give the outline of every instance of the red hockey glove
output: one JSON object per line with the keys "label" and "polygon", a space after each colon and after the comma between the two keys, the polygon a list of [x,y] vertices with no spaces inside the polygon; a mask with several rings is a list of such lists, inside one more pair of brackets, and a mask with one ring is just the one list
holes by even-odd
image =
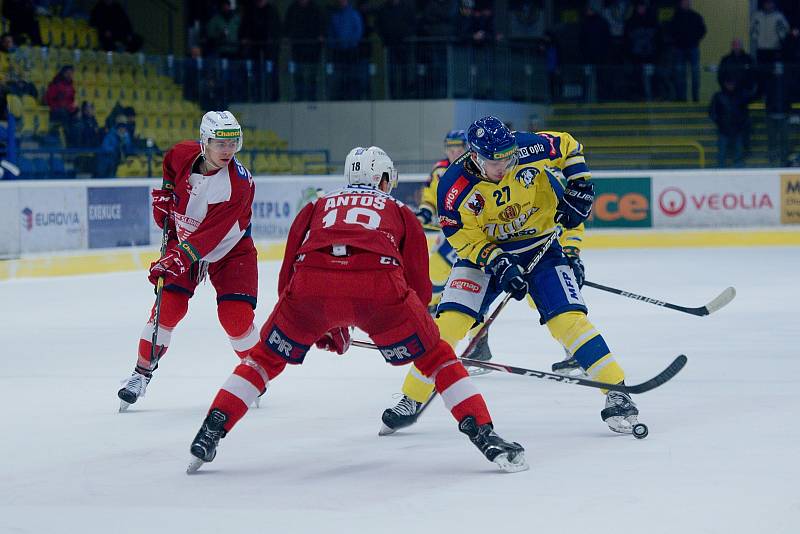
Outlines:
{"label": "red hockey glove", "polygon": [[175,247],[170,249],[157,261],[151,264],[150,272],[148,278],[152,284],[156,285],[159,278],[163,276],[165,286],[169,284],[182,275],[190,268],[191,262],[185,253],[179,248]]}
{"label": "red hockey glove", "polygon": [[348,328],[337,327],[325,333],[315,344],[317,348],[334,352],[340,355],[345,353],[348,349],[351,343],[350,333]]}
{"label": "red hockey glove", "polygon": [[164,222],[169,216],[170,212],[174,210],[174,196],[171,190],[161,189],[156,189],[151,192],[152,200],[153,218],[159,228],[163,228]]}

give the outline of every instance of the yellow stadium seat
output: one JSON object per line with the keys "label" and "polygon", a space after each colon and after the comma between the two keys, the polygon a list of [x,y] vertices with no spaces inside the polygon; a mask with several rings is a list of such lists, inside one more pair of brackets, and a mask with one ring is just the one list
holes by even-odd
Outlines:
{"label": "yellow stadium seat", "polygon": [[38,104],[34,97],[27,94],[21,95],[22,106],[25,111],[38,109]]}
{"label": "yellow stadium seat", "polygon": [[21,98],[18,95],[8,94],[6,98],[7,98],[7,104],[9,112],[13,114],[16,117],[21,118],[23,114],[23,106]]}
{"label": "yellow stadium seat", "polygon": [[35,130],[37,134],[42,135],[48,133],[50,128],[49,117],[49,110],[46,109],[42,110],[40,109],[36,114]]}

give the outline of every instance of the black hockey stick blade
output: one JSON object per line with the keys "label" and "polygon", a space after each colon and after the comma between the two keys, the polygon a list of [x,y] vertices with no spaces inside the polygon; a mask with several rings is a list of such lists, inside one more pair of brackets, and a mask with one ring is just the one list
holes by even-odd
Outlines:
{"label": "black hockey stick blade", "polygon": [[735,288],[729,286],[717,296],[704,306],[698,307],[685,307],[650,297],[641,295],[586,280],[583,285],[586,286],[612,293],[636,300],[690,314],[697,316],[705,316],[711,314],[730,303],[736,296]]}
{"label": "black hockey stick blade", "polygon": [[533,377],[558,382],[602,389],[612,390],[634,394],[645,393],[662,385],[674,377],[686,364],[688,360],[685,355],[679,355],[671,364],[656,376],[642,383],[633,385],[625,385],[613,384],[576,377],[523,368],[487,361],[482,361],[465,358],[460,358],[462,364],[485,368],[515,374]]}

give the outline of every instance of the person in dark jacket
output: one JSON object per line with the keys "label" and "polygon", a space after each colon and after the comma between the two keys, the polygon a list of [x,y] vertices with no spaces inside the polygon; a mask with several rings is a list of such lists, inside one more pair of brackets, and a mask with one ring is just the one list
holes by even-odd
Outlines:
{"label": "person in dark jacket", "polygon": [[285,35],[290,39],[291,53],[291,59],[290,70],[293,74],[296,101],[313,101],[317,99],[317,87],[321,56],[321,45],[324,39],[325,29],[322,11],[313,0],[294,0],[289,6],[286,13],[285,26]]}
{"label": "person in dark jacket", "polygon": [[255,67],[255,77],[259,93],[263,83],[265,100],[276,101],[279,97],[279,76],[278,61],[281,33],[281,22],[279,13],[271,0],[255,0],[244,4],[244,14],[239,31],[243,54],[247,58],[253,60]]}
{"label": "person in dark jacket", "polygon": [[36,17],[35,4],[32,0],[5,0],[2,4],[2,16],[6,18],[9,22],[9,32],[17,43],[29,44],[35,46],[41,46],[42,42],[40,30],[38,21]]}
{"label": "person in dark jacket", "polygon": [[755,64],[753,58],[743,49],[742,40],[739,38],[734,38],[731,44],[731,48],[730,53],[724,56],[719,63],[717,75],[718,82],[721,88],[725,80],[733,80],[739,88],[745,91],[749,91],[753,89],[756,81],[755,72]]}
{"label": "person in dark jacket", "polygon": [[124,8],[115,0],[99,0],[92,9],[89,22],[91,26],[97,29],[101,49],[108,51],[119,51],[136,52],[142,47],[142,38],[134,32],[131,22]]}
{"label": "person in dark jacket", "polygon": [[105,136],[96,157],[96,168],[95,177],[100,178],[111,178],[116,177],[117,169],[121,161],[132,150],[132,144],[128,129],[124,122],[120,122],[110,131]]}
{"label": "person in dark jacket", "polygon": [[636,71],[636,84],[635,95],[648,101],[652,100],[653,95],[652,84],[655,71],[655,65],[658,59],[660,50],[660,28],[655,14],[649,7],[645,0],[637,0],[632,15],[626,22],[624,32],[627,46],[628,58]]}
{"label": "person in dark jacket", "polygon": [[748,105],[752,98],[751,95],[739,88],[733,79],[724,79],[722,89],[714,94],[709,109],[709,116],[718,128],[718,164],[720,168],[725,167],[729,148],[733,150],[733,167],[743,167],[746,139],[750,124]]}
{"label": "person in dark jacket", "polygon": [[387,50],[389,75],[389,94],[391,98],[410,98],[411,73],[410,54],[410,45],[407,39],[415,35],[415,15],[413,6],[406,0],[386,0],[377,13],[377,29],[383,43]]}
{"label": "person in dark jacket", "polygon": [[699,44],[707,32],[702,15],[691,9],[691,0],[679,0],[678,6],[670,23],[670,29],[674,47],[675,77],[676,91],[678,100],[687,101],[686,80],[686,64],[690,64],[692,99],[695,103],[699,101],[699,78],[700,74],[699,61]]}

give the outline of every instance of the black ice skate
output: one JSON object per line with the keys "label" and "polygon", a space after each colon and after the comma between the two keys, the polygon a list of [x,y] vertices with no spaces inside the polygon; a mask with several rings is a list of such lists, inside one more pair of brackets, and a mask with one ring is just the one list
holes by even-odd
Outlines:
{"label": "black ice skate", "polygon": [[385,410],[382,415],[382,426],[379,432],[379,436],[392,434],[399,429],[410,426],[415,423],[422,409],[423,404],[416,401],[405,395],[404,394],[396,406]]}
{"label": "black ice skate", "polygon": [[473,416],[466,416],[459,424],[459,430],[466,435],[488,460],[498,465],[503,471],[510,472],[524,471],[529,468],[524,455],[524,448],[518,443],[505,441],[495,433],[491,423],[478,426]]}
{"label": "black ice skate", "polygon": [[216,455],[216,449],[220,440],[225,437],[226,433],[224,429],[224,425],[228,420],[228,415],[216,408],[210,411],[193,441],[190,447],[190,452],[194,457],[187,468],[187,474],[195,473],[204,463],[213,461]]}
{"label": "black ice skate", "polygon": [[153,375],[147,376],[135,370],[129,378],[121,380],[123,387],[118,391],[118,395],[120,402],[119,412],[125,412],[129,406],[137,401],[141,397],[145,396],[147,386]]}
{"label": "black ice skate", "polygon": [[[474,348],[467,354],[462,357],[480,361],[491,361],[492,355],[488,342],[488,333],[482,336],[477,342]],[[468,373],[472,376],[477,376],[489,373],[492,371],[491,370],[472,366],[466,366]]]}
{"label": "black ice skate", "polygon": [[627,393],[615,391],[609,391],[607,395],[605,407],[601,412],[601,417],[608,425],[611,430],[618,433],[631,434],[638,439],[642,439],[647,436],[648,432],[647,426],[638,422],[638,417],[639,411],[635,404]]}
{"label": "black ice skate", "polygon": [[587,376],[584,370],[573,356],[558,362],[553,363],[551,367],[552,372],[566,376],[585,377]]}

